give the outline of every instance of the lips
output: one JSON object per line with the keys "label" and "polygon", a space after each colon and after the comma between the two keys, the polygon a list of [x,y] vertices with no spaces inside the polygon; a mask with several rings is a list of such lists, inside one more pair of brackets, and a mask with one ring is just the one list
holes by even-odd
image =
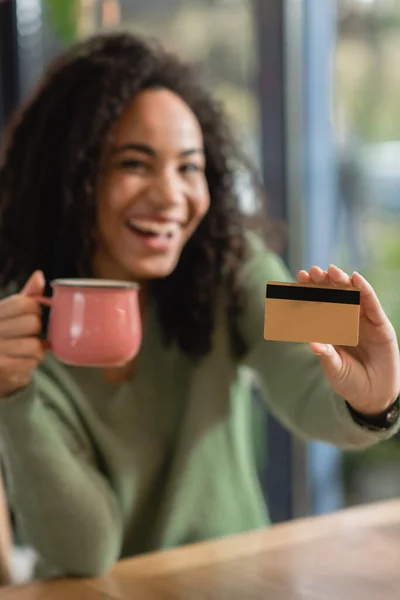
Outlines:
{"label": "lips", "polygon": [[145,235],[156,236],[160,236],[170,238],[174,236],[178,231],[180,226],[178,222],[174,221],[161,222],[150,219],[142,218],[131,218],[128,222],[129,227],[138,233]]}

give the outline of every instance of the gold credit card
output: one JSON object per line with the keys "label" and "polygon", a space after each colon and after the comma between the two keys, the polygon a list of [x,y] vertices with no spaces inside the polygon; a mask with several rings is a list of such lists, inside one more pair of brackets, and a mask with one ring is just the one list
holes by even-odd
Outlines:
{"label": "gold credit card", "polygon": [[324,285],[290,283],[284,282],[268,282],[266,286],[266,294],[264,328],[264,340],[311,343],[316,342],[346,346],[354,346],[358,345],[360,308],[360,291],[354,288]]}

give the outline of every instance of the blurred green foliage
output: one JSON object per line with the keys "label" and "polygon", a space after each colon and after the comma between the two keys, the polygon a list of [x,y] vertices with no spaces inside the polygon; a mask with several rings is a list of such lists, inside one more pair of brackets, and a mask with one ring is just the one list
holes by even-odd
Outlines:
{"label": "blurred green foliage", "polygon": [[55,32],[65,44],[71,43],[77,38],[79,6],[79,0],[42,0],[43,7]]}

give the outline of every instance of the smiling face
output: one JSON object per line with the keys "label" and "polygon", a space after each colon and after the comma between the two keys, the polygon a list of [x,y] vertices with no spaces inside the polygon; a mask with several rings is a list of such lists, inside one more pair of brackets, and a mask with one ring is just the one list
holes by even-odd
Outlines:
{"label": "smiling face", "polygon": [[97,277],[134,280],[143,280],[167,276],[174,270],[184,246],[208,210],[209,204],[209,194],[205,171],[205,162],[202,131],[194,114],[181,98],[169,90],[160,89],[143,91],[129,103],[113,130],[110,143],[105,150],[97,190],[97,247],[94,258],[94,272]]}

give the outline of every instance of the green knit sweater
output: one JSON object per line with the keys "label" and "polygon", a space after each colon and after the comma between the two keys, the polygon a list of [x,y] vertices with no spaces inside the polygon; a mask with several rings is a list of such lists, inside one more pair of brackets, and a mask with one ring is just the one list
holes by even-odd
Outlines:
{"label": "green knit sweater", "polygon": [[250,382],[253,374],[262,386],[269,409],[291,430],[306,439],[318,439],[346,448],[362,448],[392,435],[399,425],[384,433],[369,432],[353,422],[344,401],[333,393],[325,379],[317,359],[306,345],[263,341],[265,281],[291,279],[281,261],[254,236],[248,236],[252,254],[242,273],[247,295],[246,309],[239,322],[240,332],[249,349],[239,365],[231,356],[228,327],[222,300],[216,312],[216,325],[212,351],[200,363],[194,363],[176,347],[167,348],[163,345],[155,312],[150,306],[135,375],[128,381],[118,386],[107,383],[96,369],[64,366],[50,353],[34,375],[34,384],[0,402],[0,451],[4,461],[10,499],[23,540],[37,550],[39,558],[37,576],[90,576],[102,573],[122,557],[265,526],[269,520],[257,474],[254,409],[250,396]]}

